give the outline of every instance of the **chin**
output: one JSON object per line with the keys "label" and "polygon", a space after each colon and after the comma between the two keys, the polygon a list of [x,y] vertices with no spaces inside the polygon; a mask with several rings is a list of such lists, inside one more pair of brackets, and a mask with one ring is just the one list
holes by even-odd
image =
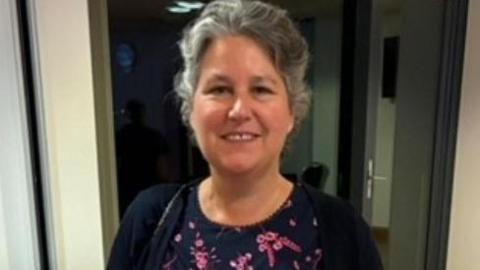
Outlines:
{"label": "chin", "polygon": [[248,158],[235,158],[225,159],[220,162],[220,166],[222,171],[237,175],[246,174],[253,171],[257,168],[258,168],[258,162],[256,162],[250,157]]}

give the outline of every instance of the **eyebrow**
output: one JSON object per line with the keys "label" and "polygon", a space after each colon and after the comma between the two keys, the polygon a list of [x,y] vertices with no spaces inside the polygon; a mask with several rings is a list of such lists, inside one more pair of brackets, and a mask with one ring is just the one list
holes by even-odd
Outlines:
{"label": "eyebrow", "polygon": [[266,81],[272,83],[274,85],[278,85],[278,81],[273,78],[272,78],[269,76],[254,76],[253,80],[255,83],[262,82]]}
{"label": "eyebrow", "polygon": [[231,83],[232,80],[227,76],[220,74],[215,74],[206,80],[207,85],[208,84],[214,82],[220,81],[221,82],[227,83]]}
{"label": "eyebrow", "polygon": [[[232,83],[232,79],[228,76],[224,75],[220,73],[216,73],[206,80],[207,85],[208,84],[214,82]],[[280,83],[276,80],[270,76],[266,75],[255,75],[257,76],[253,76],[252,82],[254,83],[258,83],[269,82],[276,86]]]}

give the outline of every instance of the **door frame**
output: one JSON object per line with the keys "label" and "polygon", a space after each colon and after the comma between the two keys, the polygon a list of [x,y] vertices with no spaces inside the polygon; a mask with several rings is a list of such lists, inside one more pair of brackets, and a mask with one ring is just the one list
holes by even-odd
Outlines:
{"label": "door frame", "polygon": [[453,188],[454,166],[456,147],[463,67],[469,0],[459,0],[457,1],[444,1],[445,5],[443,21],[443,32],[440,74],[438,85],[438,93],[435,136],[430,195],[430,209],[425,266],[426,270],[446,269],[450,219],[450,214]]}
{"label": "door frame", "polygon": [[[338,192],[340,196],[350,200],[358,212],[362,213],[367,222],[371,220],[372,203],[365,195],[368,189],[368,159],[374,152],[374,147],[368,137],[375,128],[371,121],[372,115],[365,106],[373,106],[369,99],[378,92],[369,88],[377,86],[373,82],[382,66],[377,54],[381,54],[381,49],[374,52],[371,46],[377,43],[375,34],[379,32],[378,11],[378,0],[356,1],[345,0],[342,51],[342,84],[341,111],[339,158],[339,181]],[[468,8],[468,0],[458,1],[443,1],[442,35],[438,85],[438,94],[436,102],[435,129],[430,186],[427,244],[425,254],[425,270],[446,269],[447,254],[454,169],[454,164],[461,89]],[[371,67],[372,63],[377,63],[377,67]],[[357,99],[361,94],[365,98]]]}
{"label": "door frame", "polygon": [[345,0],[343,8],[342,51],[341,84],[340,107],[339,157],[338,168],[339,176],[338,195],[350,201],[359,213],[371,224],[372,212],[373,172],[373,162],[375,151],[375,142],[377,105],[381,87],[383,43],[381,32],[379,0],[356,1]]}

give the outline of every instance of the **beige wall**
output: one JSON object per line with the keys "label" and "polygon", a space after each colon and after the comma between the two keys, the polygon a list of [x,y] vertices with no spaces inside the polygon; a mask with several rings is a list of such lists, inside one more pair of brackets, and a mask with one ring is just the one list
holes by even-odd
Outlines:
{"label": "beige wall", "polygon": [[[379,92],[377,108],[376,131],[375,141],[374,180],[372,207],[372,227],[379,227],[388,228],[390,225],[391,191],[392,183],[395,134],[396,108],[396,99],[382,98]],[[383,38],[400,36],[401,32],[401,14],[398,10],[397,12],[382,13],[382,26]]]}
{"label": "beige wall", "polygon": [[53,269],[65,270],[88,269],[104,269],[104,246],[102,240],[102,227],[100,193],[100,184],[97,141],[96,114],[94,99],[88,5],[87,0],[71,1],[53,0],[31,1],[31,15],[34,49],[34,66],[35,80],[39,110],[37,114],[40,118],[40,135],[42,139],[42,167],[46,183],[47,217],[49,233],[49,246]]}
{"label": "beige wall", "polygon": [[475,270],[480,269],[480,145],[480,78],[479,74],[480,66],[480,32],[477,27],[480,23],[480,1],[470,1],[464,68],[457,146],[451,219],[447,270]]}
{"label": "beige wall", "polygon": [[378,103],[376,131],[374,181],[372,208],[372,226],[387,228],[390,226],[391,189],[392,183],[393,164],[394,150],[395,129],[396,111],[395,99],[379,98]]}

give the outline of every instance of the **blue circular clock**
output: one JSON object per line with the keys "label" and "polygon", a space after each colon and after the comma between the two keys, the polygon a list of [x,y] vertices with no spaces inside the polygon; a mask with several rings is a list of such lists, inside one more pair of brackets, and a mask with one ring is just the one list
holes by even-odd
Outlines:
{"label": "blue circular clock", "polygon": [[136,55],[135,51],[131,45],[127,43],[121,43],[117,46],[116,51],[116,60],[118,65],[120,66],[124,73],[128,73],[132,72],[135,62]]}

